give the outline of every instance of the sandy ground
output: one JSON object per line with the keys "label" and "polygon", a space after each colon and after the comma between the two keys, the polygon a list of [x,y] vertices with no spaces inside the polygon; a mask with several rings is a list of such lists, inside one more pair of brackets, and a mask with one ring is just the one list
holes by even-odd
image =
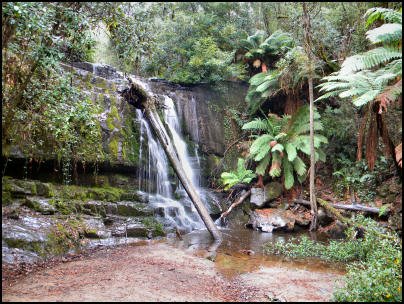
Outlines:
{"label": "sandy ground", "polygon": [[126,246],[94,252],[89,256],[84,256],[78,260],[68,261],[37,270],[15,281],[3,280],[2,300],[6,302],[15,301],[91,301],[95,302],[116,301],[145,301],[149,302],[174,301],[248,301],[268,301],[276,299],[283,301],[329,301],[337,279],[342,278],[339,274],[286,268],[275,265],[271,267],[266,266],[254,271],[231,277],[223,276],[217,269],[214,262],[202,257],[164,243],[153,243],[148,245],[138,246]]}

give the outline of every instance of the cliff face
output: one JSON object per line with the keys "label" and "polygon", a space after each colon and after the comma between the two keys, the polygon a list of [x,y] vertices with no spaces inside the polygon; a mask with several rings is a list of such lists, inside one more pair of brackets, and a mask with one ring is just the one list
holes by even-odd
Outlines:
{"label": "cliff face", "polygon": [[[167,95],[174,100],[178,114],[182,123],[182,129],[189,143],[197,143],[199,151],[212,158],[216,161],[222,157],[227,145],[237,138],[237,127],[234,120],[234,112],[230,109],[236,109],[241,113],[245,107],[244,100],[248,85],[229,82],[225,82],[215,86],[206,84],[195,85],[184,87],[163,81],[143,79],[154,93]],[[63,65],[64,69],[72,74],[72,85],[76,87],[90,98],[97,109],[97,118],[100,130],[99,141],[102,145],[102,151],[99,151],[101,162],[112,167],[123,166],[136,170],[139,159],[139,144],[140,140],[139,123],[136,119],[135,109],[121,98],[120,92],[127,87],[128,83],[123,74],[110,66],[83,62],[78,62],[71,65]],[[9,149],[8,158],[22,159],[26,157],[16,146]],[[43,160],[55,160],[57,150],[53,155],[48,153],[41,156]]]}

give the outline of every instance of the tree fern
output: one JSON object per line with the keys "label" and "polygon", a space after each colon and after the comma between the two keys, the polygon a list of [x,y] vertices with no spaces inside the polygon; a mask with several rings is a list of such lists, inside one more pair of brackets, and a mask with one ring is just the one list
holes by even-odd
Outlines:
{"label": "tree fern", "polygon": [[380,20],[389,23],[397,23],[402,24],[402,19],[401,8],[400,11],[395,11],[390,9],[378,7],[374,7],[376,8],[372,8],[368,9],[364,16],[366,19],[366,27],[368,27],[376,22]]}
{"label": "tree fern", "polygon": [[[280,176],[283,171],[285,183],[285,188],[288,189],[293,186],[294,181],[293,172],[300,176],[304,175],[306,171],[306,167],[302,160],[299,158],[298,153],[310,154],[308,129],[309,121],[309,110],[307,106],[303,106],[293,116],[285,115],[281,118],[273,114],[267,116],[266,125],[267,129],[263,130],[265,124],[263,119],[256,119],[243,125],[243,130],[253,130],[265,133],[255,138],[250,148],[250,158],[257,162],[256,173],[263,176],[269,166],[269,176],[276,178]],[[319,148],[323,143],[327,143],[327,139],[323,135],[316,134],[314,144],[318,151],[316,154],[316,159],[325,160],[324,154]],[[316,110],[315,122],[318,123],[316,129],[319,130],[323,128],[319,122],[320,116]]]}

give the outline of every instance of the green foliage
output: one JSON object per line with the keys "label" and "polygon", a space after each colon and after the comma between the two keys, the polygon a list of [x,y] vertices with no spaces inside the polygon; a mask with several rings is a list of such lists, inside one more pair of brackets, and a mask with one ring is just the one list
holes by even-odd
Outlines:
{"label": "green foliage", "polygon": [[[397,82],[397,78],[401,78],[402,56],[401,46],[402,34],[401,16],[392,10],[375,8],[370,10],[364,15],[368,17],[367,24],[368,26],[372,24],[377,20],[400,22],[401,23],[387,23],[367,32],[366,34],[371,43],[376,45],[381,44],[380,46],[363,53],[348,57],[343,63],[340,71],[323,78],[324,83],[319,86],[321,91],[326,93],[316,100],[325,99],[334,96],[338,96],[341,98],[351,98],[355,106],[359,107],[377,100],[379,97],[393,81]],[[401,87],[396,89],[398,90],[397,94],[392,95],[396,100],[401,93]]]}
{"label": "green foliage", "polygon": [[8,154],[11,146],[17,146],[24,155],[40,158],[52,156],[60,160],[71,158],[96,161],[102,159],[100,152],[101,136],[99,124],[95,116],[98,110],[87,97],[76,90],[71,84],[71,76],[60,68],[60,60],[88,60],[87,54],[92,45],[88,38],[88,31],[90,26],[85,14],[78,13],[85,8],[78,4],[74,7],[61,3],[17,3],[11,2],[2,4],[3,12],[3,37],[2,54],[3,64],[2,68],[3,76],[2,83],[3,109],[2,114],[3,142],[3,154]]}
{"label": "green foliage", "polygon": [[241,158],[238,158],[237,169],[236,171],[227,172],[223,172],[221,175],[221,180],[222,184],[226,187],[223,189],[227,190],[231,188],[233,186],[240,183],[250,183],[253,178],[255,178],[255,175],[252,170],[249,170],[245,168],[245,160]]}
{"label": "green foliage", "polygon": [[[279,177],[283,172],[285,188],[290,189],[294,184],[294,172],[297,173],[299,181],[305,180],[306,166],[302,160],[298,155],[298,151],[310,156],[308,131],[309,133],[309,107],[303,106],[292,116],[285,115],[281,118],[271,113],[265,120],[258,118],[245,124],[242,129],[256,131],[259,135],[251,135],[255,139],[250,147],[250,158],[257,162],[256,173],[264,176],[270,164],[269,175],[272,177]],[[325,161],[325,155],[320,148],[321,144],[329,141],[323,136],[315,133],[314,145],[316,149],[316,160],[320,160]],[[318,131],[322,130],[322,126],[319,120],[320,116],[316,111],[315,114],[314,129]]]}
{"label": "green foliage", "polygon": [[[345,278],[345,285],[334,292],[334,300],[341,302],[371,302],[402,301],[402,269],[401,265],[402,259],[402,247],[401,242],[396,236],[380,227],[374,220],[373,220],[360,215],[353,219],[353,224],[346,232],[348,238],[342,241],[332,240],[326,245],[313,241],[306,237],[301,237],[297,244],[295,240],[288,243],[279,242],[273,243],[269,243],[264,246],[264,252],[268,254],[280,254],[292,257],[306,257],[315,256],[329,261],[352,262],[347,266],[348,272]],[[364,238],[355,239],[358,227],[364,230]]]}
{"label": "green foliage", "polygon": [[338,195],[342,197],[346,194],[350,194],[351,190],[355,192],[361,201],[370,202],[374,202],[376,195],[376,190],[390,173],[391,168],[391,164],[385,157],[380,156],[377,160],[373,171],[370,171],[365,160],[359,161],[354,161],[344,158],[337,158],[335,162],[334,172],[333,170],[334,189]]}

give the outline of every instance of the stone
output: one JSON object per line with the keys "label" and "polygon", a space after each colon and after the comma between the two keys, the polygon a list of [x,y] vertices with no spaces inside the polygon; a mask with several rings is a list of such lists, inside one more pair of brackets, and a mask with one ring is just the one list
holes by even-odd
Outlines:
{"label": "stone", "polygon": [[271,182],[264,186],[266,187],[264,188],[266,201],[271,201],[281,196],[281,195],[283,191],[283,187],[281,183],[277,182]]}
{"label": "stone", "polygon": [[272,232],[273,230],[282,229],[287,231],[291,231],[294,229],[295,221],[296,221],[293,215],[290,211],[286,210],[275,209],[269,208],[264,209],[258,209],[251,212],[249,221],[246,225],[247,227],[251,227],[256,230],[260,230],[264,232]]}
{"label": "stone", "polygon": [[277,182],[271,182],[266,185],[265,185],[264,189],[260,188],[251,188],[251,192],[250,203],[260,208],[261,207],[265,206],[266,203],[271,201],[277,198],[282,194],[283,188],[282,184],[281,184]]}
{"label": "stone", "polygon": [[146,205],[141,203],[135,202],[121,201],[123,202],[117,202],[117,214],[123,216],[151,216],[153,215],[153,211],[150,207]]}
{"label": "stone", "polygon": [[84,233],[85,237],[90,238],[107,238],[111,236],[111,232],[107,230],[103,221],[101,218],[88,218],[84,220],[85,227],[85,231]]}
{"label": "stone", "polygon": [[251,188],[250,203],[258,207],[263,207],[261,206],[265,205],[266,199],[264,190],[261,188]]}
{"label": "stone", "polygon": [[32,209],[45,215],[53,214],[57,211],[55,207],[49,203],[50,199],[44,199],[40,197],[34,196],[27,196],[24,205]]}
{"label": "stone", "polygon": [[36,188],[36,194],[40,196],[48,197],[52,197],[54,194],[54,190],[52,184],[49,183],[35,182]]}

